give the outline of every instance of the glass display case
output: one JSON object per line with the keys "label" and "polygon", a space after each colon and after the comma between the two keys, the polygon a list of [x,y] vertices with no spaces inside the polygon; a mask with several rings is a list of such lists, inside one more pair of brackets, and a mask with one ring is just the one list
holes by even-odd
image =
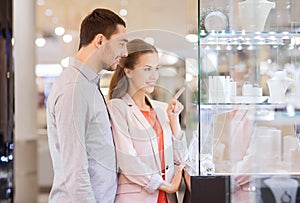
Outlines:
{"label": "glass display case", "polygon": [[[300,150],[299,146],[300,118],[300,1],[284,0],[217,0],[213,1],[199,0],[199,87],[199,98],[200,116],[198,140],[199,144],[199,155],[198,174],[192,178],[192,202],[199,202],[201,190],[210,183],[210,179],[220,177],[226,184],[222,183],[228,194],[228,198],[224,198],[224,202],[300,202]],[[211,191],[210,196],[215,192]]]}

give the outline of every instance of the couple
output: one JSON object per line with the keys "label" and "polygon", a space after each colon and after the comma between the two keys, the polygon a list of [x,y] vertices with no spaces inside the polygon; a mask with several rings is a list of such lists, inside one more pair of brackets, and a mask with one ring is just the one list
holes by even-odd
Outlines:
{"label": "couple", "polygon": [[[54,179],[48,202],[102,202],[106,203],[115,202],[166,202],[170,203],[177,202],[175,193],[179,188],[181,182],[184,158],[186,151],[186,145],[185,136],[179,124],[179,115],[184,107],[174,98],[167,104],[152,100],[146,95],[154,90],[155,83],[158,78],[158,54],[156,49],[151,45],[137,39],[127,43],[126,24],[119,16],[107,9],[96,9],[81,22],[79,51],[62,73],[53,86],[47,103],[47,125],[50,151],[54,170]],[[107,104],[99,88],[100,70],[115,70],[110,86],[109,95],[110,99]],[[174,163],[179,164],[178,169],[174,170]]]}

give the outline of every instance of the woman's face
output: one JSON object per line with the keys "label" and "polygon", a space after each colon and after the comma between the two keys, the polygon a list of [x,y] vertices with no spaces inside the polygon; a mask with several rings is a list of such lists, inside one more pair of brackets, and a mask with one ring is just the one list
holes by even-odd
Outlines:
{"label": "woman's face", "polygon": [[129,82],[129,88],[134,92],[139,92],[141,91],[146,93],[150,93],[154,91],[154,88],[159,77],[159,70],[158,65],[159,61],[158,54],[156,53],[147,53],[142,55],[141,55],[139,59],[137,64],[135,65],[133,70],[128,70],[127,75]]}

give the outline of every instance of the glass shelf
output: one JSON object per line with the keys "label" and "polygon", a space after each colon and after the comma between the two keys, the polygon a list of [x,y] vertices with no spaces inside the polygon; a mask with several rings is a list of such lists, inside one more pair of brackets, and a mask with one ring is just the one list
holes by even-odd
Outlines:
{"label": "glass shelf", "polygon": [[217,45],[215,44],[222,45],[281,45],[298,46],[300,43],[300,34],[299,32],[295,33],[284,32],[280,33],[271,32],[267,33],[263,33],[259,32],[255,33],[227,33],[223,32],[225,33],[212,33],[203,38],[200,39],[200,44],[203,45]]}

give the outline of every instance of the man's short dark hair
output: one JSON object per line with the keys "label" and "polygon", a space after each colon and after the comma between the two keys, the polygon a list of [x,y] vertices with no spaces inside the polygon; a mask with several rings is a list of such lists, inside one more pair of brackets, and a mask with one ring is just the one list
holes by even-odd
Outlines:
{"label": "man's short dark hair", "polygon": [[85,46],[92,42],[92,41],[96,35],[101,33],[102,34],[108,39],[110,39],[111,35],[115,33],[117,28],[118,24],[122,25],[126,28],[126,24],[122,18],[110,10],[107,9],[97,8],[82,21],[80,31],[80,42],[79,49],[83,46]]}

